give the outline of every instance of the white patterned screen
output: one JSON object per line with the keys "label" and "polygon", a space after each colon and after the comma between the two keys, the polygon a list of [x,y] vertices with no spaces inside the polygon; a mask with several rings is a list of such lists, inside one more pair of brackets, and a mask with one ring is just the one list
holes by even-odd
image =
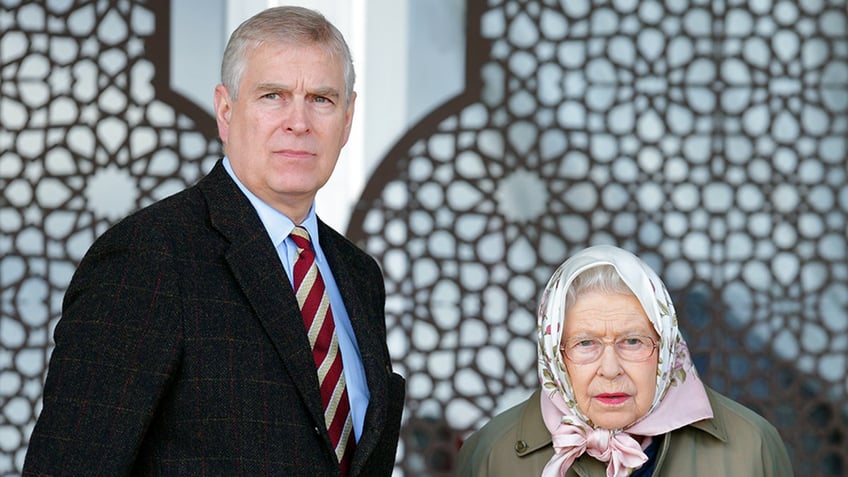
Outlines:
{"label": "white patterned screen", "polygon": [[[797,476],[837,476],[846,473],[848,414],[848,159],[848,13],[844,0],[664,0],[468,0],[467,90],[415,125],[388,154],[371,179],[350,221],[349,234],[380,261],[387,279],[389,343],[397,369],[408,378],[408,401],[397,467],[399,476],[449,475],[460,439],[535,388],[535,310],[538,294],[555,267],[576,250],[594,243],[615,243],[640,254],[662,275],[671,289],[696,362],[710,385],[756,409],[777,425],[790,448]],[[53,327],[60,316],[63,293],[79,260],[96,236],[125,214],[194,183],[221,154],[212,119],[167,86],[168,2],[121,1],[95,2],[0,0],[0,431],[0,475],[18,473],[39,405]]]}
{"label": "white patterned screen", "polygon": [[848,158],[848,17],[844,0],[802,2],[764,1],[502,1],[470,2],[466,93],[430,115],[396,145],[373,176],[352,219],[349,233],[382,262],[388,289],[389,342],[398,370],[408,378],[407,411],[399,469],[409,475],[449,475],[459,441],[495,414],[524,398],[536,387],[535,311],[538,295],[555,268],[572,253],[590,244],[613,243],[636,252],[659,272],[674,294],[683,328],[707,383],[760,412],[777,425],[790,448],[797,475],[844,475],[848,462],[844,442],[848,425]]}
{"label": "white patterned screen", "polygon": [[52,345],[52,331],[59,317],[65,289],[80,259],[97,236],[128,213],[191,185],[210,169],[221,153],[212,118],[170,90],[162,65],[167,63],[167,2],[27,2],[0,0],[0,171],[0,405],[0,475],[19,474],[30,433],[39,410],[43,380]]}

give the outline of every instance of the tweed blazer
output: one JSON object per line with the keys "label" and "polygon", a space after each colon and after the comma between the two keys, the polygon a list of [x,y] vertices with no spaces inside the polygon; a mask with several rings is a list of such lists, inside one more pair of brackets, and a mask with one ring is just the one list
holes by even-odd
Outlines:
{"label": "tweed blazer", "polygon": [[[43,408],[29,443],[23,475],[278,475],[329,476],[341,474],[324,423],[317,374],[296,299],[272,243],[256,212],[219,162],[198,184],[129,216],[97,239],[79,266],[66,293],[44,390]],[[353,458],[350,475],[391,475],[394,463],[405,391],[403,378],[393,372],[386,344],[384,281],[376,261],[319,220],[319,239],[348,311],[365,368],[370,397],[362,435]]]}

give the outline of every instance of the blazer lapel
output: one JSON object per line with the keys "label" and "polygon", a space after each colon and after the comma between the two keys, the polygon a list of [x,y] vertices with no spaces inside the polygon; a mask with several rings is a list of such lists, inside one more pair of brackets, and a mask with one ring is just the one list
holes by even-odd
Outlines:
{"label": "blazer lapel", "polygon": [[238,188],[219,161],[207,177],[197,185],[207,198],[211,223],[231,244],[224,257],[234,276],[278,353],[283,364],[315,422],[323,423],[323,412],[316,370],[306,334],[291,331],[303,328],[303,322],[297,302],[272,243],[254,208]]}
{"label": "blazer lapel", "polygon": [[322,249],[327,259],[349,315],[365,370],[369,392],[371,397],[365,419],[362,435],[356,449],[351,467],[352,471],[361,468],[380,440],[386,415],[385,403],[389,400],[387,379],[391,369],[384,354],[386,344],[376,319],[375,311],[382,311],[385,303],[365,303],[366,297],[382,296],[381,291],[370,289],[376,286],[371,283],[364,283],[360,274],[364,265],[355,261],[360,260],[351,249],[352,245],[325,224],[319,220],[319,231]]}

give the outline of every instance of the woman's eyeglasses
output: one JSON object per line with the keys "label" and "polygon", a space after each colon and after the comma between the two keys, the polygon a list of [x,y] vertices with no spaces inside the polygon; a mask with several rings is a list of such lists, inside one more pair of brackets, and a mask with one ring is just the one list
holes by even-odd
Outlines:
{"label": "woman's eyeglasses", "polygon": [[618,357],[625,361],[636,362],[644,361],[650,358],[657,346],[656,341],[651,337],[639,335],[629,335],[610,340],[588,337],[577,337],[566,341],[566,343],[560,346],[560,350],[568,359],[576,364],[586,364],[591,363],[599,359],[607,345],[612,345]]}

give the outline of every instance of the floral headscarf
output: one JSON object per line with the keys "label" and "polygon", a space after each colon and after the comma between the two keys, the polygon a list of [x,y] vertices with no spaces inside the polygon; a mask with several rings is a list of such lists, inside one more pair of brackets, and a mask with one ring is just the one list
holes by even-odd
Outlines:
{"label": "floral headscarf", "polygon": [[[538,312],[538,370],[542,389],[542,412],[545,423],[552,435],[555,454],[543,471],[543,476],[563,476],[575,459],[585,452],[603,462],[608,462],[607,477],[627,476],[647,460],[643,450],[651,440],[640,443],[632,436],[655,436],[713,416],[704,387],[689,356],[687,345],[679,332],[676,314],[666,287],[653,270],[632,253],[610,245],[599,245],[582,250],[561,265],[550,279],[542,295]],[[566,309],[566,293],[574,278],[585,270],[600,265],[611,265],[638,299],[659,336],[657,381],[654,399],[646,415],[624,429],[609,430],[594,427],[578,407],[560,349]]]}

